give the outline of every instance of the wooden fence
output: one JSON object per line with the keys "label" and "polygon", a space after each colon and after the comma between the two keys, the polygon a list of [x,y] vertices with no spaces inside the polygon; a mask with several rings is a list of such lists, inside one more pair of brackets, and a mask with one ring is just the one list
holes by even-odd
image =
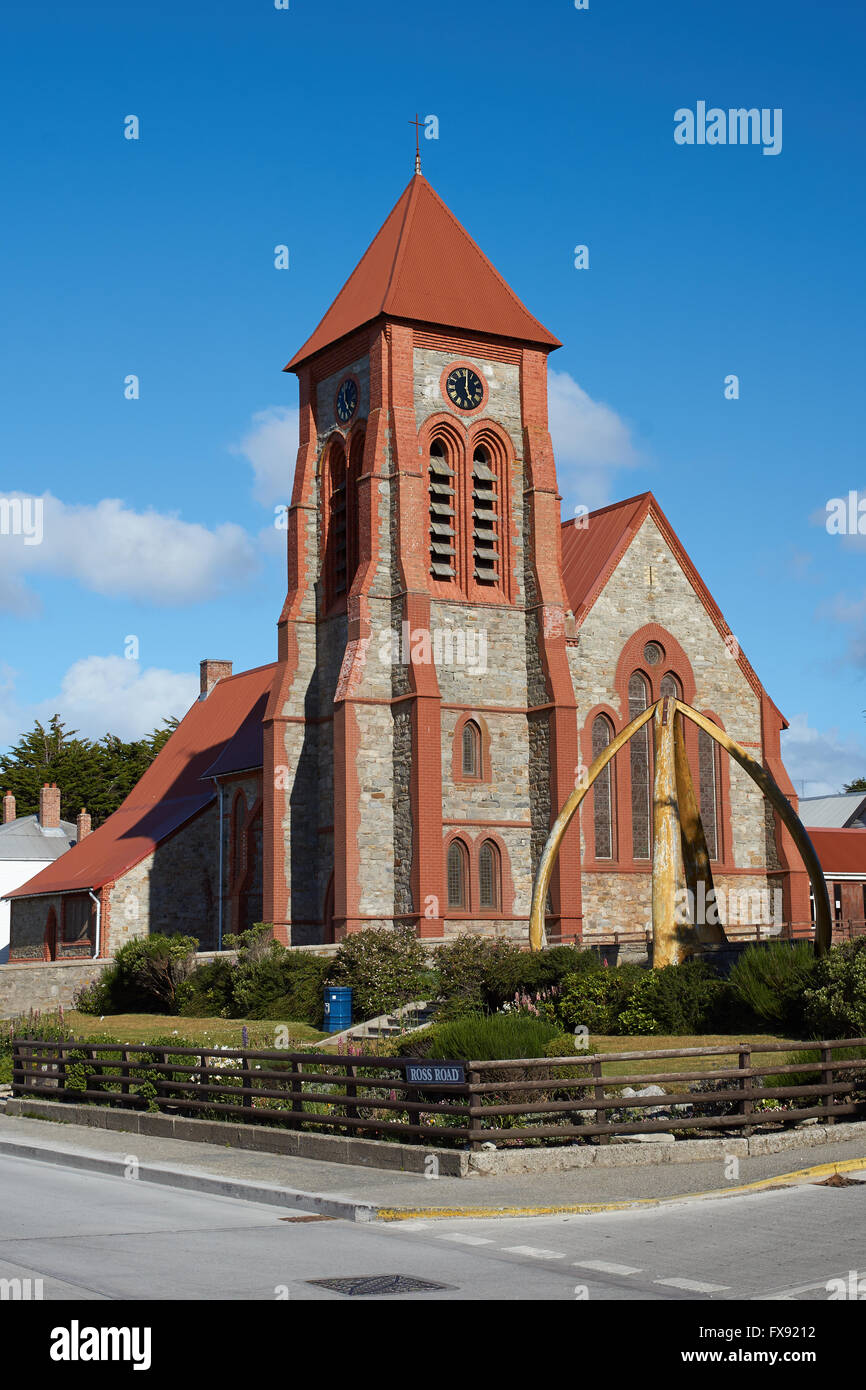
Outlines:
{"label": "wooden fence", "polygon": [[[555,1058],[437,1063],[459,1067],[463,1080],[447,1087],[408,1080],[407,1067],[430,1064],[429,1059],[389,1058],[371,1055],[327,1056],[305,1052],[195,1049],[142,1044],[126,1046],[17,1037],[13,1041],[13,1096],[98,1104],[260,1124],[477,1148],[485,1141],[518,1145],[536,1139],[607,1142],[612,1136],[671,1131],[735,1131],[747,1135],[756,1129],[814,1119],[830,1123],[841,1117],[866,1117],[866,1058],[846,1056],[846,1049],[866,1049],[866,1038],[833,1041],[715,1045],[711,1047],[620,1052]],[[692,1069],[621,1072],[623,1063],[673,1060],[691,1062]],[[663,1086],[665,1095],[623,1097],[622,1087]],[[808,1051],[816,1060],[779,1063],[772,1054]],[[711,1059],[710,1069],[697,1069],[698,1059]],[[661,1106],[665,1115],[648,1113]],[[725,1061],[735,1054],[737,1066]]]}

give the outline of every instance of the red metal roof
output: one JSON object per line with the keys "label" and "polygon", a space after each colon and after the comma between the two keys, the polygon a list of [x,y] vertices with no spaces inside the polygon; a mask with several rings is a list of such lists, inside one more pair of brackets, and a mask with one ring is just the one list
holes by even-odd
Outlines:
{"label": "red metal roof", "polygon": [[229,746],[237,741],[249,753],[256,745],[255,730],[248,726],[261,723],[265,701],[273,679],[274,663],[218,681],[206,700],[195,703],[121,806],[100,827],[46,868],[6,896],[13,898],[49,893],[95,889],[115,880],[151,852],[158,844],[215,799],[214,785],[204,778]]}
{"label": "red metal roof", "polygon": [[814,828],[806,827],[825,874],[830,875],[836,873],[861,874],[866,878],[866,829],[860,828],[840,829]]}
{"label": "red metal roof", "polygon": [[291,370],[317,352],[382,315],[557,347],[562,344],[530,313],[422,175],[416,174],[317,328],[284,370]]}

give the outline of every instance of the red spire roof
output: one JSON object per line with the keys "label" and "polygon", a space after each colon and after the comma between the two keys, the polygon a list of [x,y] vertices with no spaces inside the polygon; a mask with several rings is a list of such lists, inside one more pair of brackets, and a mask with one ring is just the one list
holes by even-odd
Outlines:
{"label": "red spire roof", "polygon": [[306,359],[381,315],[504,337],[555,348],[561,343],[529,312],[422,175],[416,174],[311,337],[292,359],[285,370],[293,370]]}

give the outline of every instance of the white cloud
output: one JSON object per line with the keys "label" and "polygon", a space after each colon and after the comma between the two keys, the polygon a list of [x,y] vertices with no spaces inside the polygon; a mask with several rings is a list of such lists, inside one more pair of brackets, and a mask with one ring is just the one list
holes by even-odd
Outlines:
{"label": "white cloud", "polygon": [[251,427],[237,446],[232,446],[231,452],[245,457],[252,468],[255,476],[253,491],[254,499],[264,505],[288,502],[291,493],[298,447],[299,427],[299,412],[297,408],[270,407],[253,415]]}
{"label": "white cloud", "polygon": [[829,795],[841,792],[844,784],[866,774],[866,741],[841,738],[836,728],[821,731],[810,728],[806,714],[798,714],[791,719],[789,729],[781,734],[781,750],[784,763],[799,795],[812,796]]}
{"label": "white cloud", "polygon": [[611,487],[615,470],[637,466],[639,459],[631,439],[629,428],[611,407],[601,402],[594,401],[568,372],[549,371],[549,423],[554,448],[560,492],[563,496],[563,515],[567,520],[576,505],[582,504],[592,509],[606,505],[611,499]]}
{"label": "white cloud", "polygon": [[[139,738],[161,725],[164,718],[173,715],[182,718],[198,696],[199,680],[197,673],[175,672],[154,667],[142,667],[141,663],[117,655],[101,656],[93,655],[78,660],[66,671],[56,694],[30,705],[5,700],[0,719],[0,746],[13,743],[38,720],[45,725],[56,712],[68,729],[77,729],[82,736],[97,739],[108,731],[128,740]],[[6,690],[12,689],[11,673],[7,669]]]}
{"label": "white cloud", "polygon": [[[30,544],[24,535],[0,534],[0,609],[22,614],[38,606],[26,580],[45,574],[76,582],[92,592],[169,606],[181,605],[207,599],[248,576],[257,564],[253,539],[236,523],[224,523],[212,529],[151,509],[138,513],[117,499],[105,499],[94,505],[69,505],[47,492],[42,497],[41,540]],[[6,496],[24,498],[26,494],[12,493]]]}

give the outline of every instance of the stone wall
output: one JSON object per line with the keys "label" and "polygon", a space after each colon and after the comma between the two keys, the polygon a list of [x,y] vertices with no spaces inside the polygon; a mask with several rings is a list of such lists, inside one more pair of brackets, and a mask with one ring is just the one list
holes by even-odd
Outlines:
{"label": "stone wall", "polygon": [[60,1007],[71,1008],[77,991],[98,977],[105,967],[106,961],[88,962],[57,962],[29,965],[5,965],[0,968],[0,1020],[12,1019],[26,1013],[31,1009],[46,1012]]}
{"label": "stone wall", "polygon": [[[689,660],[696,685],[694,706],[714,711],[728,733],[760,760],[762,736],[759,699],[726,647],[724,640],[652,517],[647,517],[580,629],[579,645],[568,650],[582,733],[587,714],[597,704],[608,704],[626,723],[627,714],[615,685],[617,665],[626,641],[647,624],[657,623],[677,640]],[[611,872],[583,874],[584,931],[589,935],[605,929],[601,924],[612,921],[627,931],[641,930],[651,916],[649,873],[617,873],[614,865]],[[729,817],[733,866],[745,870],[763,870],[777,863],[761,792],[744,771],[725,756],[730,780]],[[737,887],[768,888],[767,879],[759,873],[738,879]],[[592,831],[591,815],[582,818],[582,857],[586,859],[586,835]]]}
{"label": "stone wall", "polygon": [[112,955],[127,941],[150,932],[180,933],[194,936],[205,950],[216,944],[219,885],[218,878],[218,852],[219,834],[218,811],[215,802],[164,841],[153,851],[119,878],[110,891],[107,945]]}

